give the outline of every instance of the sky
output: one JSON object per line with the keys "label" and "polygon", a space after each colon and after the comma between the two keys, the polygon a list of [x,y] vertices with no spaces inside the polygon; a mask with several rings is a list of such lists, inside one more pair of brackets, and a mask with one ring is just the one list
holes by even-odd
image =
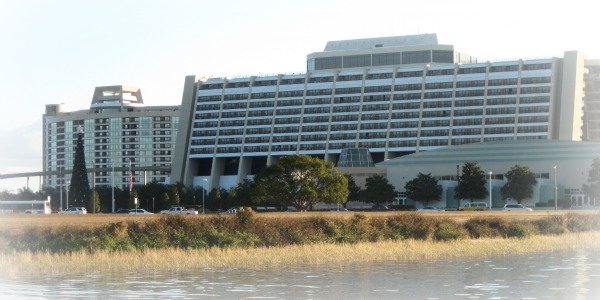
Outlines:
{"label": "sky", "polygon": [[[454,44],[456,50],[475,56],[484,61],[556,57],[562,57],[565,50],[580,50],[591,58],[600,58],[600,43],[596,20],[597,12],[588,1],[516,1],[422,0],[418,1],[378,0],[363,1],[289,0],[218,1],[164,0],[88,0],[0,0],[0,105],[0,174],[42,170],[42,117],[46,104],[64,103],[69,110],[88,109],[95,86],[126,85],[140,87],[146,105],[180,105],[185,75],[228,77],[305,72],[306,54],[322,51],[327,41],[431,33],[436,33],[440,44]],[[0,180],[0,190],[14,191],[26,185],[25,179]],[[30,187],[35,190],[39,180],[32,178]]]}

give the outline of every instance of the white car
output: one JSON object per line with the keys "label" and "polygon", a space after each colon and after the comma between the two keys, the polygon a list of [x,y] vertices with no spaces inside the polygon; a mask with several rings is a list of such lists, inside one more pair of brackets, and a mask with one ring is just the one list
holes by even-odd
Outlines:
{"label": "white car", "polygon": [[421,208],[420,208],[416,211],[429,212],[436,212],[443,211],[443,210],[437,207],[433,206],[426,206]]}
{"label": "white car", "polygon": [[154,214],[151,212],[149,212],[144,209],[130,209],[128,213],[129,214]]}
{"label": "white car", "polygon": [[521,204],[507,204],[505,205],[504,206],[504,210],[507,211],[533,211],[532,209]]}
{"label": "white car", "polygon": [[65,210],[59,212],[59,213],[66,214],[87,214],[87,211],[85,207],[70,207]]}

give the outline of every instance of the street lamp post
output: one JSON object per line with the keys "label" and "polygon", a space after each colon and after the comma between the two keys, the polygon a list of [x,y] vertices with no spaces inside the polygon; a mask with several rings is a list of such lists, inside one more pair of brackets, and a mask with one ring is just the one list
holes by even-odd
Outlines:
{"label": "street lamp post", "polygon": [[110,165],[112,165],[111,180],[111,187],[112,193],[111,191],[112,203],[112,213],[116,212],[115,211],[115,195],[114,178],[114,162]]}
{"label": "street lamp post", "polygon": [[92,212],[95,213],[95,200],[96,202],[95,195],[96,176],[95,165],[95,160],[92,160],[92,167],[93,171],[92,178],[93,182],[92,195]]}
{"label": "street lamp post", "polygon": [[[205,188],[203,184],[202,186],[202,214],[206,213],[205,212]],[[208,180],[205,178],[202,179],[203,181],[208,183]]]}
{"label": "street lamp post", "polygon": [[70,182],[68,179],[66,182],[66,206],[67,210],[69,206],[69,186]]}
{"label": "street lamp post", "polygon": [[493,172],[491,171],[488,172],[489,176],[489,196],[490,210],[492,210],[492,176]]}
{"label": "street lamp post", "polygon": [[557,195],[557,166],[555,165],[553,166],[554,174],[554,195],[555,209],[556,211],[558,207],[557,202],[558,202]]}

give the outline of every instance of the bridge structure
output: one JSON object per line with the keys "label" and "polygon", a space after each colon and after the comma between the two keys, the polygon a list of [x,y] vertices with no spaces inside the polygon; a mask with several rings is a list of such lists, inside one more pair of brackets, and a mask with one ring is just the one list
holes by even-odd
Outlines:
{"label": "bridge structure", "polygon": [[[55,175],[62,175],[64,176],[72,173],[72,169],[65,169],[60,171],[39,171],[16,173],[0,174],[0,180],[4,179],[25,178],[28,180],[26,186],[29,190],[30,182],[30,178],[38,176],[40,191],[42,187],[41,181],[44,176]],[[146,172],[151,171],[171,171],[171,167],[147,166],[137,166],[133,167],[119,167],[101,168],[97,168],[87,169],[87,173],[92,175],[94,178],[94,173],[99,172],[144,172],[144,184],[147,184],[146,177],[147,179]]]}

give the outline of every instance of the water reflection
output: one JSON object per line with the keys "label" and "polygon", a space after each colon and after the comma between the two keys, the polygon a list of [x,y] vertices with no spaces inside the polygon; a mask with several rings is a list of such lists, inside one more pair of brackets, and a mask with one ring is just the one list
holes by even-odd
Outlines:
{"label": "water reflection", "polygon": [[310,298],[315,299],[449,299],[600,299],[600,257],[589,251],[580,251],[571,253],[550,253],[522,256],[502,257],[483,260],[458,260],[435,262],[416,262],[334,265],[314,267],[299,267],[280,269],[229,269],[189,270],[184,272],[110,273],[99,273],[82,276],[69,275],[0,277],[0,299],[42,298],[53,299],[86,298],[161,299],[166,298],[191,299],[205,298],[266,299]]}

